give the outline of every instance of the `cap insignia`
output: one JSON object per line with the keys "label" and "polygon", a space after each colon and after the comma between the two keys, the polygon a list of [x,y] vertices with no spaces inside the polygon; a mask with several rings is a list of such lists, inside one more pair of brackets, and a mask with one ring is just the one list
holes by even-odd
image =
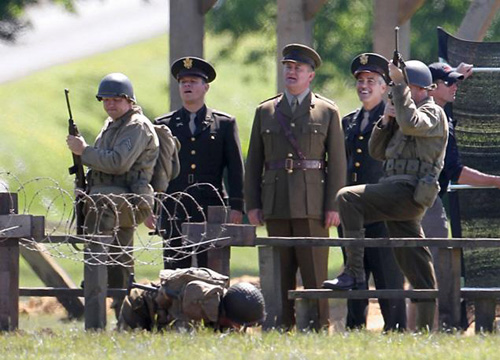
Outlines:
{"label": "cap insignia", "polygon": [[193,60],[188,57],[183,60],[183,64],[186,69],[191,69],[193,65],[192,64]]}
{"label": "cap insignia", "polygon": [[362,65],[366,65],[368,63],[369,57],[367,54],[362,54],[360,57],[360,64]]}

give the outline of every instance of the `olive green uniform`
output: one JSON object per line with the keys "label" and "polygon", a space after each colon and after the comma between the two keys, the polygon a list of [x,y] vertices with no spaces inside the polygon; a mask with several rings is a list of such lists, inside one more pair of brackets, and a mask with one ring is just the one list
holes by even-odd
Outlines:
{"label": "olive green uniform", "polygon": [[83,163],[90,168],[88,179],[90,199],[86,203],[86,220],[85,225],[87,233],[112,234],[117,236],[109,250],[113,265],[108,267],[108,286],[112,288],[127,288],[128,275],[132,272],[133,260],[129,247],[133,245],[133,235],[135,227],[142,222],[149,214],[153,204],[153,189],[149,183],[153,174],[153,170],[159,151],[159,141],[150,120],[143,115],[140,107],[134,105],[132,109],[122,116],[114,121],[110,118],[107,119],[93,146],[86,147],[81,157]]}
{"label": "olive green uniform", "polygon": [[[281,94],[262,103],[257,107],[250,139],[245,175],[245,199],[247,210],[262,209],[269,236],[312,237],[329,237],[329,231],[323,226],[325,211],[336,211],[335,194],[345,184],[346,174],[346,165],[344,139],[338,108],[331,100],[310,92],[293,113],[285,95]],[[328,247],[292,247],[281,249],[282,292],[280,295],[283,311],[280,325],[291,327],[295,322],[293,301],[288,300],[287,291],[296,287],[296,272],[299,267],[305,288],[318,288],[327,276]],[[309,165],[302,165],[296,152],[286,137],[277,117],[277,110],[282,113],[296,140]],[[323,299],[320,303],[319,317],[321,326],[328,325],[328,303]]]}
{"label": "olive green uniform", "polygon": [[[420,222],[428,205],[417,201],[421,190],[430,198],[435,198],[439,189],[437,178],[443,166],[448,133],[448,125],[444,111],[430,97],[416,105],[411,98],[410,89],[404,84],[393,87],[393,99],[396,111],[396,120],[384,126],[379,121],[373,130],[369,145],[370,154],[373,158],[384,161],[385,176],[376,184],[363,185],[346,187],[339,191],[338,198],[342,225],[347,237],[363,237],[363,224],[379,221],[386,221],[390,236],[395,238],[410,237],[424,237]],[[431,255],[428,248],[394,248],[397,261],[403,272],[415,289],[435,288],[435,278]],[[364,280],[364,274],[362,258],[363,248],[349,246],[348,257],[345,272],[360,281]],[[422,188],[420,184],[425,178],[429,180],[427,189]],[[434,303],[426,308],[433,311]]]}

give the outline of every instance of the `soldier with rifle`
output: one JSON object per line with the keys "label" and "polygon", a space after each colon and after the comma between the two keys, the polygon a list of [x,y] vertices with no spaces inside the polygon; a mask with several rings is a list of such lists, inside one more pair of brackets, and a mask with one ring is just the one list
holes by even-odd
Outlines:
{"label": "soldier with rifle", "polygon": [[[421,225],[421,219],[426,209],[432,205],[439,191],[438,176],[443,166],[448,133],[448,123],[443,109],[435,103],[428,93],[433,87],[432,76],[427,66],[422,62],[415,60],[404,63],[398,52],[389,67],[389,75],[392,81],[392,103],[387,103],[383,117],[374,126],[369,144],[369,152],[372,157],[384,162],[384,176],[375,184],[349,186],[340,190],[337,197],[344,236],[348,238],[364,239],[364,225],[378,221],[385,221],[391,238],[409,237],[422,239],[424,235]],[[427,247],[394,248],[397,263],[415,289],[435,289],[436,282],[431,255]],[[336,278],[323,283],[323,288],[347,290],[365,286],[365,275],[363,261],[364,248],[358,245],[346,247],[346,265],[343,273]],[[435,300],[426,300],[417,303],[417,330],[432,330],[435,308]],[[398,62],[402,63],[403,70],[396,66]]]}
{"label": "soldier with rifle", "polygon": [[[134,229],[150,215],[153,204],[153,189],[150,183],[159,151],[159,141],[151,121],[143,115],[141,108],[137,105],[132,85],[128,77],[120,73],[113,73],[106,76],[101,80],[96,97],[98,101],[102,101],[104,109],[108,115],[104,125],[93,146],[88,145],[82,135],[68,135],[67,144],[72,153],[81,159],[81,163],[90,169],[87,175],[87,196],[84,209],[85,215],[84,232],[89,234],[114,235],[114,240],[108,249],[112,265],[108,266],[108,287],[113,288],[126,288],[129,276],[133,269],[133,260],[130,248],[133,244]],[[117,316],[124,298],[116,297],[112,305]]]}

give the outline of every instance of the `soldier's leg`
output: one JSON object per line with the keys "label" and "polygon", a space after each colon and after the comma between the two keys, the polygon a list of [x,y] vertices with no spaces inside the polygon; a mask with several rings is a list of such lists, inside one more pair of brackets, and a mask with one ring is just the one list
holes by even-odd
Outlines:
{"label": "soldier's leg", "polygon": [[[287,330],[292,329],[295,324],[295,314],[294,301],[288,299],[288,291],[296,288],[297,261],[292,247],[280,247],[278,250],[279,252],[281,268],[280,269],[282,276],[280,280],[282,292],[276,295],[280,297],[282,311],[281,323],[278,318],[277,325]],[[293,236],[291,222],[290,220],[267,219],[266,222],[266,226],[269,236],[284,236],[289,237]]]}
{"label": "soldier's leg", "polygon": [[[346,329],[351,330],[361,329],[367,327],[367,318],[369,307],[369,299],[360,299],[358,300],[348,299],[347,302]],[[365,278],[368,279],[371,273],[371,269],[367,254],[369,248],[365,248],[364,262],[365,274]],[[345,264],[345,248],[343,248],[344,262]]]}
{"label": "soldier's leg", "polygon": [[[392,249],[388,248],[365,248],[365,267],[371,270],[376,289],[404,289],[404,277],[396,262]],[[379,303],[382,315],[384,319],[384,331],[404,330],[406,327],[406,306],[405,299],[379,299]],[[385,223],[381,222],[377,222],[365,226],[365,236],[371,238],[384,238],[389,236]]]}
{"label": "soldier's leg", "polygon": [[[394,248],[394,253],[398,264],[414,289],[436,289],[436,282],[434,270],[432,262],[432,255],[427,247],[405,247],[401,248]],[[420,223],[420,219],[415,220],[386,222],[391,237],[418,237],[423,238],[424,236]],[[416,301],[417,310],[416,323],[417,330],[428,329],[432,329],[434,321],[435,308],[436,300]]]}
{"label": "soldier's leg", "polygon": [[[295,253],[303,282],[304,288],[315,289],[320,288],[322,283],[327,279],[329,247],[298,247],[294,248]],[[329,237],[329,229],[325,228],[322,220],[312,219],[297,219],[292,220],[294,237]],[[327,329],[329,325],[329,308],[327,299],[322,299],[317,302],[319,324],[313,323],[312,325],[315,330]]]}

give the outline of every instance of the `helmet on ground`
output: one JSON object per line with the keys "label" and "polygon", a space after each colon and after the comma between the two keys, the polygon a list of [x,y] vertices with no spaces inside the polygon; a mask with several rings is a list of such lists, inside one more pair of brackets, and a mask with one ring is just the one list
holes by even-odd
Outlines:
{"label": "helmet on ground", "polygon": [[107,75],[101,80],[96,97],[101,102],[102,98],[111,97],[123,97],[135,103],[136,101],[134,93],[132,84],[129,78],[125,75],[121,73],[112,73]]}
{"label": "helmet on ground", "polygon": [[427,89],[431,89],[433,84],[432,75],[427,65],[420,61],[416,60],[410,60],[406,62],[406,70],[408,78],[409,84],[421,87]]}
{"label": "helmet on ground", "polygon": [[265,303],[261,291],[251,284],[246,282],[242,282],[231,286],[223,297],[222,304],[226,317],[232,321],[241,325],[254,325],[260,323],[264,320],[266,315],[265,310]]}

